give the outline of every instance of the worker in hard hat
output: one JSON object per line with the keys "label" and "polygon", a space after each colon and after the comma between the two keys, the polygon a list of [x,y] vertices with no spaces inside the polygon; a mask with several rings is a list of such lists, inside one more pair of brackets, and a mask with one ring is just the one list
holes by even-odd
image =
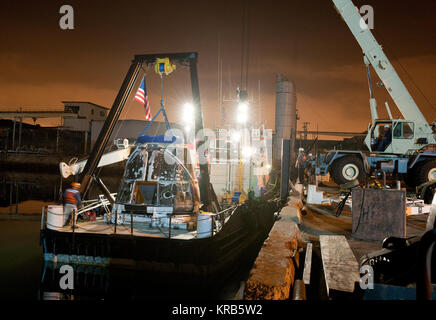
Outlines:
{"label": "worker in hard hat", "polygon": [[308,164],[311,163],[312,159],[313,161],[313,157],[312,153],[309,153],[307,157],[307,160],[306,161]]}
{"label": "worker in hard hat", "polygon": [[65,225],[69,223],[70,218],[75,220],[71,220],[75,226],[75,222],[76,223],[78,207],[82,206],[81,205],[81,198],[79,190],[80,186],[80,183],[74,182],[71,185],[71,187],[66,189],[63,195],[64,207],[64,219]]}
{"label": "worker in hard hat", "polygon": [[303,184],[304,182],[304,171],[306,167],[306,156],[304,152],[304,149],[300,147],[298,155],[295,166],[298,170],[298,175],[299,183]]}
{"label": "worker in hard hat", "polygon": [[309,153],[307,156],[305,169],[304,171],[307,178],[307,180],[309,184],[313,182],[311,181],[313,176],[312,173],[312,165],[313,157],[312,153]]}

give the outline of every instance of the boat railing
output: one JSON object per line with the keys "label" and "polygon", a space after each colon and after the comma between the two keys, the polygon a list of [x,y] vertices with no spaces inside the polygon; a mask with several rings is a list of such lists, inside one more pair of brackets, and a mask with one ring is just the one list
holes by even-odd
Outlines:
{"label": "boat railing", "polygon": [[[104,223],[99,223],[95,225],[90,225],[82,222],[77,223],[76,219],[72,219],[71,226],[63,225],[64,226],[50,224],[48,217],[48,210],[44,207],[42,210],[41,225],[41,229],[45,227],[62,231],[82,232],[99,233],[127,234],[134,235],[151,233],[156,236],[160,236],[171,239],[177,236],[181,239],[203,238],[215,236],[223,227],[225,223],[236,210],[238,206],[235,205],[217,213],[201,213],[197,215],[183,215],[169,214],[165,216],[155,217],[148,217],[144,215],[143,221],[136,219],[134,214],[124,214],[121,218],[116,211],[114,218],[110,224]],[[106,207],[109,203],[105,203],[106,199],[100,199],[100,201],[88,201],[84,207],[76,212],[75,216],[99,207]],[[65,223],[64,213],[49,212],[54,216],[62,216]],[[196,224],[197,228],[191,230],[188,226]],[[188,236],[180,236],[184,234]],[[136,215],[137,218],[141,215]],[[186,230],[185,232],[179,230]]]}
{"label": "boat railing", "polygon": [[[114,233],[117,233],[120,224],[124,225],[128,222],[130,225],[130,234],[134,236],[135,230],[142,230],[141,226],[152,226],[154,230],[158,230],[161,236],[169,239],[174,237],[175,233],[180,234],[180,232],[175,232],[175,230],[180,230],[180,225],[182,224],[197,223],[197,228],[196,233],[191,233],[192,237],[200,238],[213,236],[220,231],[228,219],[236,210],[238,206],[235,205],[217,213],[208,213],[200,214],[197,216],[191,216],[187,219],[187,215],[179,215],[169,214],[163,217],[150,217],[143,221],[134,221],[134,214],[127,214],[123,217],[130,216],[129,218],[124,220],[120,223],[117,211],[115,211],[114,228]],[[186,233],[192,232],[186,227]],[[206,226],[206,228],[200,228],[200,226]],[[190,237],[186,237],[188,240]]]}
{"label": "boat railing", "polygon": [[[111,202],[103,195],[99,195],[96,199],[82,201],[82,205],[80,209],[75,210],[75,215],[77,219],[77,216],[91,211],[102,207],[105,213],[110,213],[111,211],[109,207]],[[52,229],[56,229],[60,228],[59,224],[62,220],[65,224],[65,215],[63,210],[59,212],[53,211],[50,212],[50,215],[55,217],[56,224],[50,223],[48,217],[49,212],[48,207],[42,207],[41,222],[41,230],[44,229],[44,226],[49,227]],[[111,193],[112,197],[116,197],[117,193]],[[76,219],[73,219],[73,221],[76,225]]]}

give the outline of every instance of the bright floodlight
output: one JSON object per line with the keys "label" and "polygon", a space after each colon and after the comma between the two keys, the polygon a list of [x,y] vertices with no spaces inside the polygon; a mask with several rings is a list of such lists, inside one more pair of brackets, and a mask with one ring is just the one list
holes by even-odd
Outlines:
{"label": "bright floodlight", "polygon": [[238,106],[238,111],[241,113],[247,113],[248,111],[248,104],[245,102],[240,102]]}
{"label": "bright floodlight", "polygon": [[194,118],[194,109],[192,104],[190,103],[185,103],[183,113],[183,121],[186,123],[190,123]]}
{"label": "bright floodlight", "polygon": [[231,137],[231,140],[236,143],[237,142],[239,142],[241,138],[241,134],[237,131],[235,131]]}
{"label": "bright floodlight", "polygon": [[247,122],[248,118],[247,114],[242,112],[238,113],[237,117],[237,121],[240,123],[244,123]]}
{"label": "bright floodlight", "polygon": [[242,123],[243,123],[247,122],[248,118],[248,104],[245,102],[241,102],[238,104],[237,115],[237,122]]}
{"label": "bright floodlight", "polygon": [[254,153],[254,148],[250,147],[245,147],[242,149],[242,153],[245,158],[250,158]]}

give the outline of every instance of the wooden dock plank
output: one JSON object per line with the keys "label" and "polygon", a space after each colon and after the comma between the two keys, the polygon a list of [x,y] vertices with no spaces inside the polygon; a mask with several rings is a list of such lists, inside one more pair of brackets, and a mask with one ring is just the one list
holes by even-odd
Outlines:
{"label": "wooden dock plank", "polygon": [[309,285],[310,283],[311,272],[312,256],[312,243],[308,243],[306,249],[305,260],[303,274],[303,281],[305,285]]}
{"label": "wooden dock plank", "polygon": [[345,237],[344,236],[330,235],[321,235],[320,238],[321,253],[327,290],[327,292],[330,296],[330,290],[333,290],[352,293],[354,291],[355,283],[360,280],[359,265]]}

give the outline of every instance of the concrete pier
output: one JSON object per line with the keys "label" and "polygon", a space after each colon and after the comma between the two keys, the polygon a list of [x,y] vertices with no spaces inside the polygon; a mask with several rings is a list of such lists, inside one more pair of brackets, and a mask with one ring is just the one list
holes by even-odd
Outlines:
{"label": "concrete pier", "polygon": [[[303,280],[309,299],[321,300],[360,299],[365,294],[369,294],[359,289],[358,284],[360,279],[359,266],[359,260],[366,255],[382,248],[382,241],[366,241],[352,238],[352,222],[351,215],[344,213],[340,216],[325,211],[317,212],[307,207],[304,217],[301,216],[302,203],[299,196],[289,196],[287,205],[283,207],[268,237],[258,255],[245,286],[243,298],[247,300],[292,300],[293,294],[300,297],[304,290],[298,290],[297,280]],[[427,215],[408,216],[406,220],[407,224],[407,237],[422,235],[425,230]],[[299,255],[303,252],[303,248],[314,246],[312,250],[306,250],[305,259],[300,259]]]}
{"label": "concrete pier", "polygon": [[291,197],[287,205],[283,207],[280,213],[280,219],[276,221],[268,237],[258,255],[245,286],[244,295],[244,299],[249,300],[282,300],[289,299],[294,282],[295,276],[299,261],[299,254],[298,249],[301,244],[299,240],[299,233],[298,224],[301,223],[301,216],[299,211],[302,205],[299,197]]}

